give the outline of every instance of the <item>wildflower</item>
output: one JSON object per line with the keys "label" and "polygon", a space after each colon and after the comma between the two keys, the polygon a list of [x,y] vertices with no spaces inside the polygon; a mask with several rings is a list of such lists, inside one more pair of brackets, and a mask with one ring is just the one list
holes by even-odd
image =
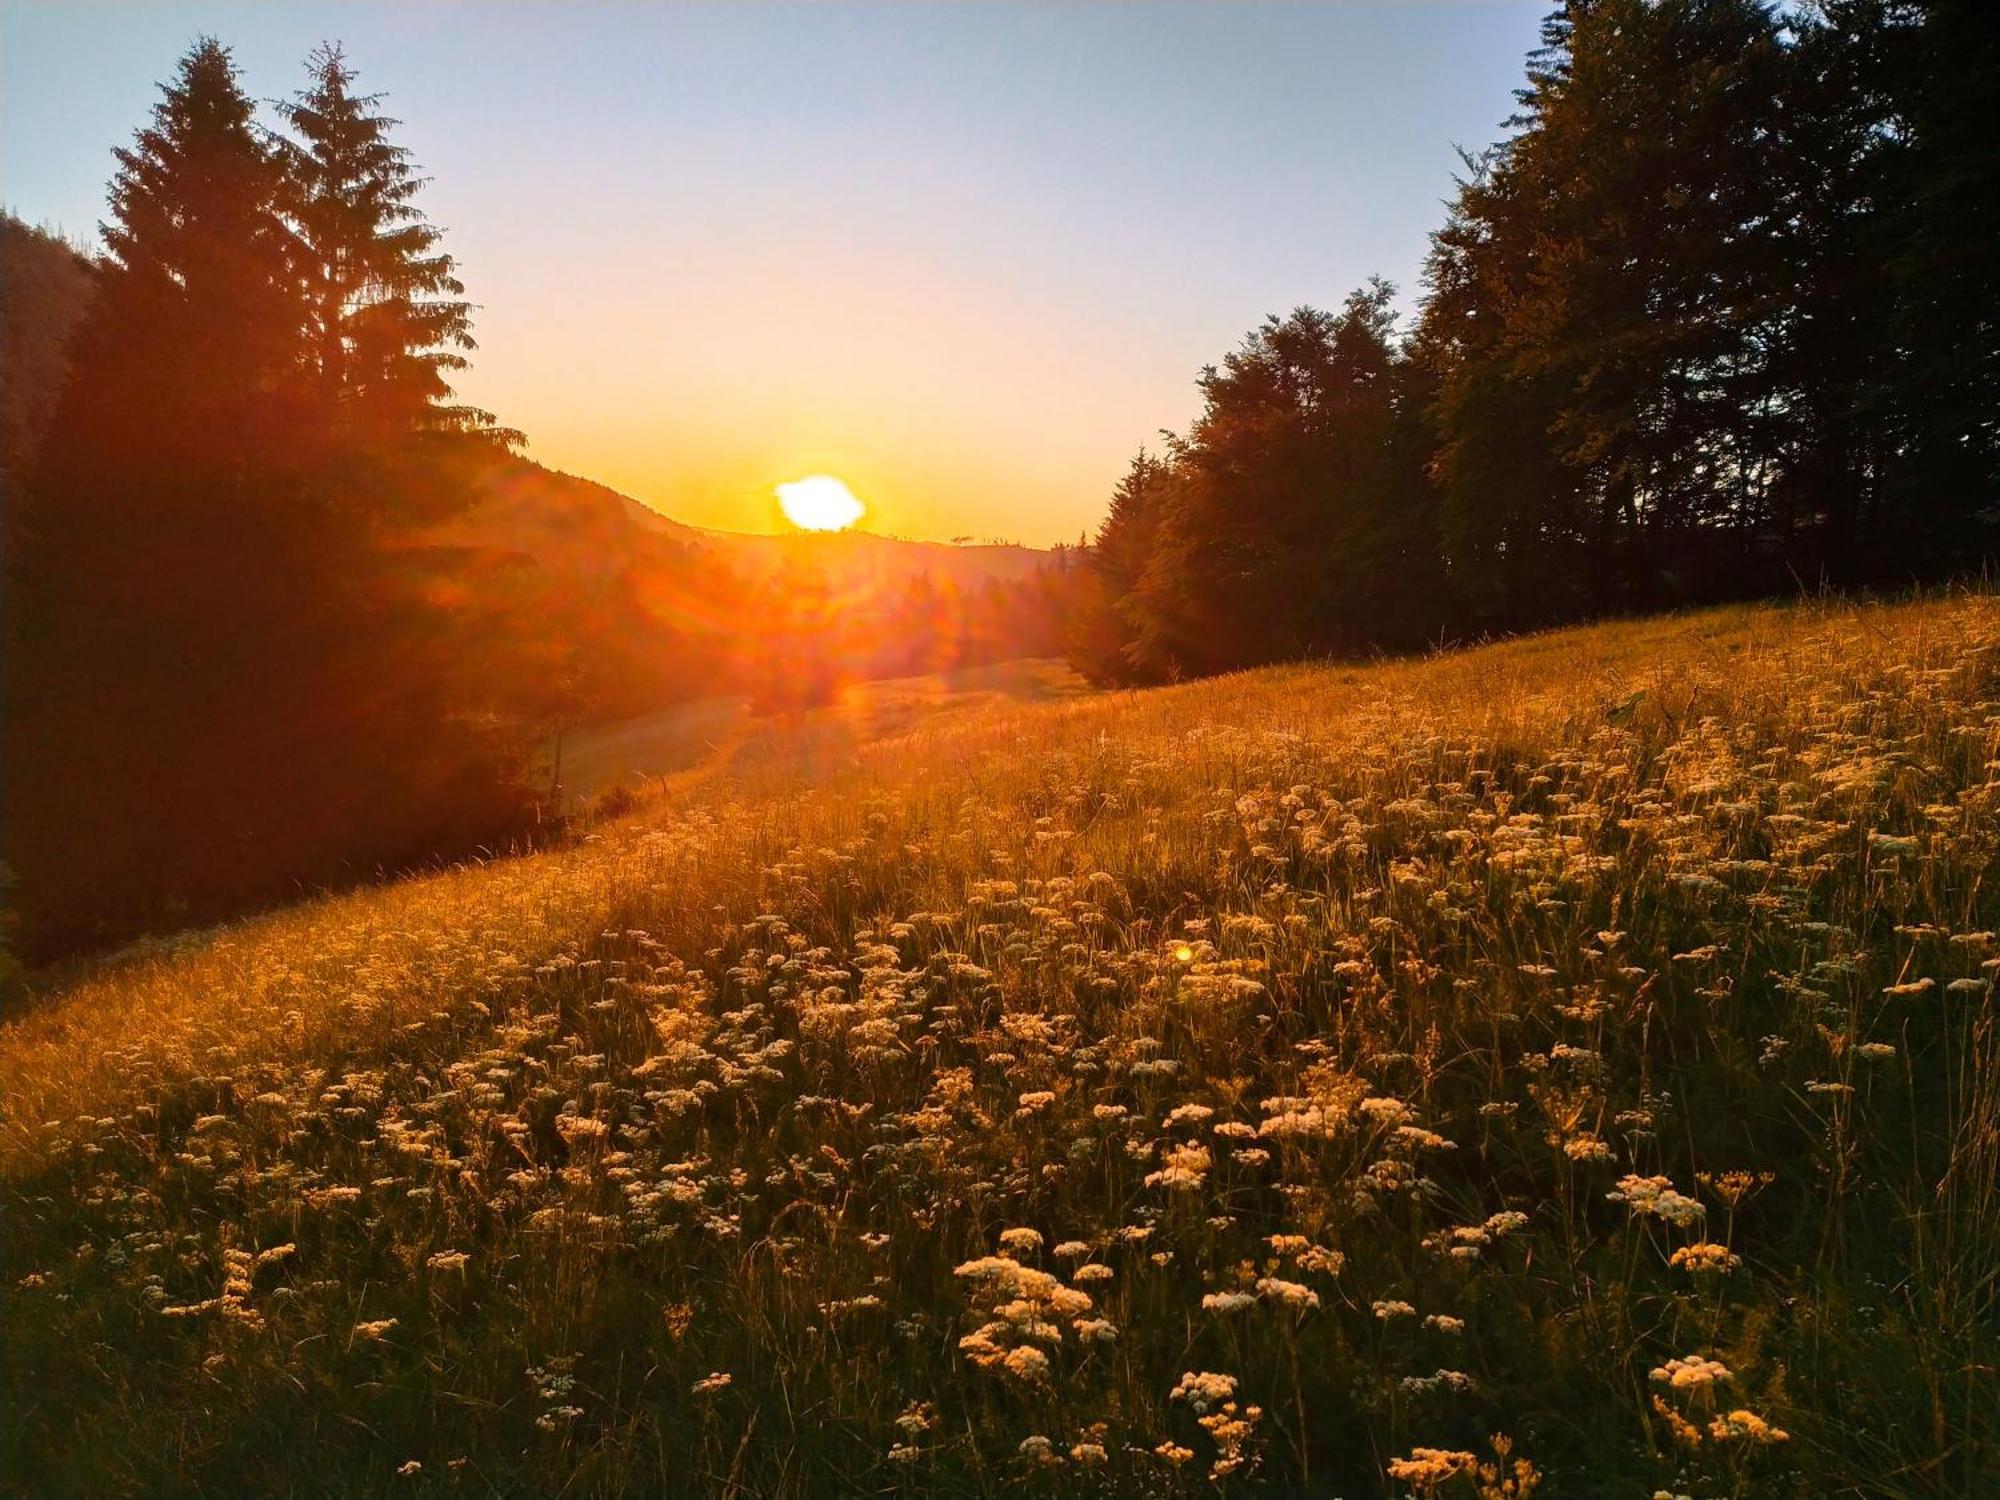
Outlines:
{"label": "wildflower", "polygon": [[429,1255],[426,1264],[429,1269],[443,1272],[463,1270],[469,1260],[468,1253],[461,1251],[441,1251]]}
{"label": "wildflower", "polygon": [[1721,1244],[1704,1241],[1683,1246],[1675,1250],[1670,1259],[1671,1266],[1689,1271],[1694,1274],[1726,1274],[1735,1270],[1740,1264],[1740,1258]]}
{"label": "wildflower", "polygon": [[1174,1190],[1188,1191],[1198,1188],[1202,1185],[1212,1164],[1212,1157],[1207,1147],[1196,1144],[1185,1144],[1174,1147],[1167,1153],[1166,1164],[1163,1168],[1147,1175],[1144,1182],[1148,1186],[1159,1186]]}
{"label": "wildflower", "polygon": [[1765,1419],[1747,1409],[1736,1409],[1711,1420],[1708,1430],[1711,1437],[1717,1441],[1740,1441],[1755,1445],[1772,1445],[1789,1441],[1789,1433],[1770,1424]]}
{"label": "wildflower", "polygon": [[1302,1271],[1338,1277],[1344,1266],[1346,1256],[1341,1252],[1312,1244],[1297,1254],[1296,1263]]}
{"label": "wildflower", "polygon": [[1256,1292],[1267,1299],[1297,1311],[1316,1309],[1320,1306],[1318,1294],[1301,1284],[1273,1277],[1264,1277],[1256,1282]]}
{"label": "wildflower", "polygon": [[1563,1150],[1570,1159],[1582,1163],[1606,1162],[1613,1159],[1613,1153],[1610,1147],[1593,1133],[1585,1132],[1568,1137],[1563,1143]]}
{"label": "wildflower", "polygon": [[1023,1344],[1014,1348],[1005,1355],[1002,1364],[1008,1373],[1021,1380],[1031,1382],[1046,1379],[1050,1368],[1050,1362],[1046,1354],[1032,1345]]}
{"label": "wildflower", "polygon": [[1204,1413],[1234,1396],[1237,1384],[1235,1377],[1226,1374],[1186,1371],[1170,1395],[1170,1400],[1185,1400],[1198,1415]]}
{"label": "wildflower", "polygon": [[1224,1314],[1240,1311],[1255,1306],[1256,1298],[1250,1294],[1239,1292],[1207,1293],[1202,1299],[1201,1305],[1204,1310]]}
{"label": "wildflower", "polygon": [[354,1329],[355,1335],[368,1340],[379,1340],[396,1327],[399,1321],[396,1317],[357,1323]]}
{"label": "wildflower", "polygon": [[1372,1097],[1362,1099],[1357,1106],[1358,1110],[1379,1125],[1392,1126],[1402,1124],[1409,1120],[1412,1112],[1404,1101],[1390,1097]]}
{"label": "wildflower", "polygon": [[1705,1209],[1699,1201],[1680,1194],[1671,1187],[1669,1179],[1662,1177],[1642,1177],[1628,1174],[1620,1179],[1618,1187],[1606,1195],[1609,1200],[1625,1202],[1635,1214],[1655,1216],[1678,1227],[1689,1227],[1704,1217]]}
{"label": "wildflower", "polygon": [[1715,1384],[1732,1378],[1732,1372],[1719,1362],[1696,1354],[1670,1360],[1650,1372],[1650,1378],[1656,1383],[1663,1383],[1678,1391],[1705,1393]]}
{"label": "wildflower", "polygon": [[1750,1194],[1775,1181],[1775,1173],[1754,1173],[1738,1170],[1717,1175],[1706,1173],[1699,1174],[1697,1180],[1733,1210]]}
{"label": "wildflower", "polygon": [[1016,1227],[1003,1230],[998,1238],[1002,1248],[1013,1253],[1027,1253],[1040,1249],[1044,1242],[1043,1236],[1033,1228]]}
{"label": "wildflower", "polygon": [[1374,1316],[1385,1323],[1400,1317],[1414,1316],[1416,1308],[1404,1300],[1376,1300],[1372,1305]]}
{"label": "wildflower", "polygon": [[689,1393],[698,1395],[711,1394],[728,1388],[733,1382],[733,1376],[730,1372],[710,1372],[710,1374],[692,1384]]}
{"label": "wildflower", "polygon": [[1406,1458],[1391,1459],[1387,1467],[1388,1478],[1430,1490],[1460,1475],[1473,1473],[1477,1467],[1477,1457],[1470,1452],[1415,1447]]}
{"label": "wildflower", "polygon": [[1024,1438],[1018,1446],[1017,1451],[1021,1457],[1036,1465],[1051,1465],[1060,1463],[1062,1459],[1055,1453],[1053,1444],[1046,1436],[1035,1434]]}

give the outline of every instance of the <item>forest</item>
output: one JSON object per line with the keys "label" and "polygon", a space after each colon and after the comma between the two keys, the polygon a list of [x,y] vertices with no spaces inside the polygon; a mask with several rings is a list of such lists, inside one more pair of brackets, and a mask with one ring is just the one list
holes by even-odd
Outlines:
{"label": "forest", "polygon": [[1375,280],[1331,313],[1307,307],[1266,321],[1199,380],[1202,408],[1192,427],[1133,459],[1095,539],[1070,635],[1077,663],[1101,682],[1148,683],[1308,655],[1351,656],[1724,599],[1884,587],[1978,573],[1991,559],[2000,490],[2000,199],[2000,28],[1977,0],[1846,0],[1783,8],[1756,0],[1597,0],[1560,6],[1545,22],[1504,140],[1471,155],[1431,247],[1415,319],[1399,329],[1392,288]]}

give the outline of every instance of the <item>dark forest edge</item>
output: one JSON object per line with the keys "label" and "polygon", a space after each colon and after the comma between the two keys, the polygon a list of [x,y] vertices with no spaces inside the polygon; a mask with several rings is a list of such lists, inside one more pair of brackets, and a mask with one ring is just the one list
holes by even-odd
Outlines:
{"label": "dark forest edge", "polygon": [[1546,22],[1506,141],[1472,158],[1433,242],[1415,326],[1399,335],[1386,284],[1359,289],[1335,315],[1305,308],[1266,322],[1200,381],[1203,408],[1188,432],[1135,459],[1096,538],[1071,640],[1078,667],[1100,681],[1153,682],[1307,654],[1347,655],[1709,602],[1835,588],[1893,588],[1977,572],[1993,554],[2000,483],[2000,165],[1989,123],[2000,116],[2000,33],[1986,7],[1961,0],[1777,8],[1751,0],[1601,0],[1560,8]]}
{"label": "dark forest edge", "polygon": [[[1368,656],[1618,614],[1824,589],[1893,589],[1977,573],[1994,552],[2000,485],[2000,180],[1987,122],[2000,115],[2000,33],[1974,0],[1775,7],[1748,0],[1595,0],[1551,15],[1503,142],[1471,158],[1431,249],[1420,308],[1404,331],[1379,280],[1339,309],[1270,318],[1200,380],[1201,414],[1123,476],[1098,535],[1027,577],[971,584],[914,573],[861,604],[808,565],[739,572],[719,551],[625,525],[584,484],[531,465],[492,415],[457,402],[449,382],[472,348],[470,303],[416,198],[422,179],[337,49],[321,50],[267,132],[219,43],[197,43],[118,168],[103,262],[62,267],[8,225],[6,859],[18,877],[22,950],[43,956],[222,914],[308,888],[531,841],[551,826],[532,751],[550,731],[739,686],[772,708],[818,702],[838,680],[1058,651],[1098,684],[1146,684],[1307,656]],[[557,565],[481,537],[467,520],[526,493],[577,542]],[[20,360],[67,368],[67,379],[12,379]]]}

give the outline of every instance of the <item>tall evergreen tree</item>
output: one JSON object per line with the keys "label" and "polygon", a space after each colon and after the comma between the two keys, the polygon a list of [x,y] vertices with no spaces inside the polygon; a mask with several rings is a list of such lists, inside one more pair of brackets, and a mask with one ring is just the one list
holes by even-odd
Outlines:
{"label": "tall evergreen tree", "polygon": [[1173,476],[1171,463],[1141,450],[1114,489],[1108,513],[1086,555],[1087,563],[1069,607],[1066,648],[1070,660],[1087,679],[1100,683],[1125,683],[1146,680],[1135,653],[1137,634],[1132,616],[1133,593],[1150,559],[1159,520]]}
{"label": "tall evergreen tree", "polygon": [[220,44],[203,39],[184,58],[149,125],[119,157],[99,291],[73,342],[72,372],[26,494],[8,509],[6,855],[19,874],[28,944],[45,951],[227,911],[245,903],[468,845],[502,830],[518,810],[504,758],[450,673],[444,621],[416,606],[405,554],[386,546],[396,516],[431,507],[455,478],[448,462],[395,460],[396,441],[372,421],[364,432],[329,395],[313,337],[315,263],[285,217],[290,185]]}
{"label": "tall evergreen tree", "polygon": [[1779,158],[1784,53],[1774,12],[1759,0],[1572,0],[1547,20],[1511,137],[1464,186],[1433,253],[1424,343],[1447,356],[1438,364],[1444,433],[1439,470],[1464,572],[1504,579],[1511,594],[1563,607],[1541,576],[1551,560],[1582,576],[1571,589],[1596,609],[1655,601],[1719,559],[1711,542],[1766,524],[1787,406],[1772,378],[1772,355],[1788,310],[1784,289],[1795,273]]}
{"label": "tall evergreen tree", "polygon": [[338,45],[326,44],[307,58],[308,86],[277,107],[296,138],[283,146],[293,192],[291,207],[304,255],[312,365],[327,396],[339,405],[342,426],[374,439],[431,431],[474,432],[517,443],[520,434],[496,427],[491,413],[456,401],[448,376],[467,367],[466,354],[475,348],[469,304],[452,257],[441,248],[442,234],[415,203],[424,183],[408,151],[390,138],[397,121],[380,113],[381,95],[354,92],[355,76]]}
{"label": "tall evergreen tree", "polygon": [[1892,126],[1906,135],[1897,161],[1905,187],[1892,237],[1900,346],[1899,407],[1905,417],[1910,461],[1898,493],[1899,509],[1918,502],[1928,552],[1966,564],[1991,547],[2000,516],[2000,148],[1995,148],[1993,119],[2000,115],[2000,22],[1988,0],[1924,0],[1920,30],[1893,54],[1904,63],[1893,84],[1898,107]]}
{"label": "tall evergreen tree", "polygon": [[[279,214],[283,175],[258,136],[226,48],[204,38],[186,54],[145,129],[117,157],[98,293],[72,341],[72,374],[49,427],[38,469],[8,514],[6,834],[32,927],[47,930],[120,905],[128,918],[147,903],[146,881],[185,862],[196,820],[217,811],[196,785],[214,786],[226,762],[218,750],[247,725],[245,690],[291,647],[283,575],[318,552],[320,497],[308,477],[320,450],[301,373],[295,243]],[[203,832],[233,858],[240,829],[221,819]]]}

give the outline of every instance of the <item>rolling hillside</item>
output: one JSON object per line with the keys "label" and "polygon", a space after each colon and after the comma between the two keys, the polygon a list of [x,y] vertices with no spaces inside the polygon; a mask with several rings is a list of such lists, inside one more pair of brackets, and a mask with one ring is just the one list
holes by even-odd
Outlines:
{"label": "rolling hillside", "polygon": [[886,716],[827,756],[802,732],[683,779],[571,848],[326,899],[131,955],[0,1030],[7,1486],[24,1493],[1481,1495],[1954,1496],[1988,1492],[2000,1470],[2000,1062],[1991,985],[2000,965],[2000,605],[1977,595],[1895,607],[1749,608],[1595,627],[1397,665],[1273,669],[1156,691]]}
{"label": "rolling hillside", "polygon": [[513,554],[564,575],[600,573],[628,565],[644,572],[661,550],[697,549],[710,554],[752,585],[803,565],[821,572],[836,593],[877,594],[922,575],[967,591],[989,580],[1012,581],[1031,575],[1048,554],[1038,549],[1011,545],[958,545],[884,537],[864,531],[770,535],[730,532],[687,526],[603,485],[521,459],[501,467],[489,479],[482,502],[436,534],[437,540],[499,554]]}

